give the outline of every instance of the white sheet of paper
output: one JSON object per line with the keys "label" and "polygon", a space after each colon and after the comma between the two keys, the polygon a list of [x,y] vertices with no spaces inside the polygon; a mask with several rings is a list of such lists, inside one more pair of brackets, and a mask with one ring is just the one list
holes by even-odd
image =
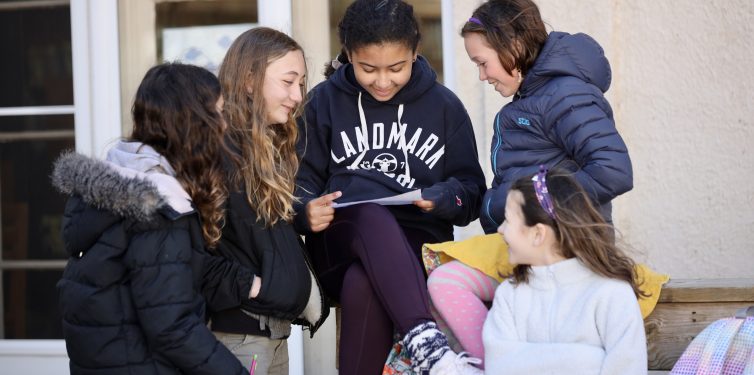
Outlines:
{"label": "white sheet of paper", "polygon": [[363,203],[374,203],[382,205],[402,205],[411,204],[417,200],[421,200],[421,190],[417,189],[409,192],[393,196],[369,200],[357,201],[353,202],[341,203],[333,202],[332,207],[337,208],[346,207],[352,205]]}

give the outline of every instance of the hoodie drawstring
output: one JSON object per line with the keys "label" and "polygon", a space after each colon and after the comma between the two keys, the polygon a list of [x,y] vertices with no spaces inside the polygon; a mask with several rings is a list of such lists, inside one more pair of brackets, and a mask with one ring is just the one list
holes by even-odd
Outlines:
{"label": "hoodie drawstring", "polygon": [[410,174],[410,170],[407,153],[406,136],[407,127],[403,127],[402,121],[402,117],[404,106],[403,104],[400,104],[398,110],[398,123],[400,134],[400,142],[399,146],[403,151],[405,166],[405,172],[406,182],[409,182],[411,179]]}
{"label": "hoodie drawstring", "polygon": [[[402,123],[402,117],[404,108],[404,104],[400,104],[398,108],[397,120],[398,130],[400,134],[399,147],[403,152],[405,168],[405,177],[407,182],[411,180],[408,158],[406,136],[406,129]],[[362,93],[360,90],[358,97],[358,106],[360,122],[363,131],[367,132],[367,125],[365,115],[362,104]],[[358,169],[358,166],[361,162],[367,151],[366,148],[351,164],[347,169]]]}

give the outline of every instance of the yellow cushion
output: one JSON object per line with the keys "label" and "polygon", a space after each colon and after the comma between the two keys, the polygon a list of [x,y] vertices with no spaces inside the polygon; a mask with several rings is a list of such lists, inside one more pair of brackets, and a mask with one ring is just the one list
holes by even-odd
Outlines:
{"label": "yellow cushion", "polygon": [[[472,237],[462,241],[452,241],[434,244],[425,244],[423,250],[425,261],[425,267],[427,264],[427,251],[431,251],[435,253],[439,256],[440,264],[456,259],[469,266],[475,268],[502,283],[503,278],[500,274],[510,274],[514,266],[508,262],[508,256],[507,245],[499,234],[490,234],[488,235],[481,235]],[[427,271],[431,271],[430,267]]]}
{"label": "yellow cushion", "polygon": [[639,304],[643,318],[647,318],[651,314],[659,300],[661,290],[663,285],[669,281],[670,277],[665,274],[661,274],[657,273],[644,264],[637,264],[635,268],[637,281],[641,290],[651,295],[648,297],[643,297],[639,298]]}
{"label": "yellow cushion", "polygon": [[[429,274],[437,266],[454,259],[474,268],[495,279],[502,283],[503,276],[511,273],[514,265],[508,262],[508,250],[507,245],[500,234],[492,234],[475,236],[462,241],[451,241],[434,244],[425,244],[422,250],[425,266]],[[658,301],[662,287],[669,279],[668,275],[657,273],[644,264],[636,264],[637,281],[641,290],[650,293],[650,297],[638,299],[642,315],[645,319],[653,311]]]}

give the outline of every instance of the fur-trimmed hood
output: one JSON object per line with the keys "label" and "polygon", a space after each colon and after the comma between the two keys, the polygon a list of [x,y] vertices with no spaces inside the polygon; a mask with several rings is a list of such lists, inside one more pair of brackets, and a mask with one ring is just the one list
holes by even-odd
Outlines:
{"label": "fur-trimmed hood", "polygon": [[190,198],[177,180],[170,175],[155,173],[145,173],[109,162],[95,159],[73,152],[69,152],[61,155],[55,163],[52,175],[52,185],[64,194],[80,196],[85,203],[99,209],[109,211],[119,216],[139,221],[147,221],[161,209],[170,208],[180,215],[187,214],[193,211]]}
{"label": "fur-trimmed hood", "polygon": [[68,152],[61,155],[54,164],[52,176],[52,185],[61,192],[71,196],[65,211],[62,230],[67,252],[72,255],[77,255],[90,248],[109,227],[124,219],[133,220],[137,222],[151,222],[160,214],[171,221],[194,212],[189,196],[174,177],[159,173],[144,173],[107,161],[98,160],[73,152]]}

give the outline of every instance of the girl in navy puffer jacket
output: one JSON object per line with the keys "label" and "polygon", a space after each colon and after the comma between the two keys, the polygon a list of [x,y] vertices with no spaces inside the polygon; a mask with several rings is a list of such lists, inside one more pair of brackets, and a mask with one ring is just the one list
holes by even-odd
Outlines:
{"label": "girl in navy puffer jacket", "polygon": [[[479,79],[488,82],[504,97],[514,98],[499,111],[494,120],[494,135],[491,147],[491,160],[494,177],[492,185],[483,198],[480,220],[486,233],[494,233],[504,220],[504,209],[509,186],[519,178],[536,173],[540,165],[550,168],[560,167],[571,171],[593,201],[606,221],[611,222],[611,200],[633,188],[632,167],[626,146],[615,126],[612,110],[604,95],[611,83],[611,69],[600,45],[588,35],[553,32],[548,34],[537,7],[531,0],[490,0],[475,10],[461,31],[467,53],[479,69]],[[461,293],[476,301],[481,317],[471,328],[465,319],[463,333],[458,338],[461,345],[475,356],[481,356],[481,331],[486,309],[479,300],[491,300],[497,281],[456,261],[440,267],[430,275],[428,285],[433,303],[454,332],[461,331],[454,322],[458,312],[442,302],[446,293],[454,293],[455,301]],[[449,280],[460,272],[477,282],[452,286]]]}

